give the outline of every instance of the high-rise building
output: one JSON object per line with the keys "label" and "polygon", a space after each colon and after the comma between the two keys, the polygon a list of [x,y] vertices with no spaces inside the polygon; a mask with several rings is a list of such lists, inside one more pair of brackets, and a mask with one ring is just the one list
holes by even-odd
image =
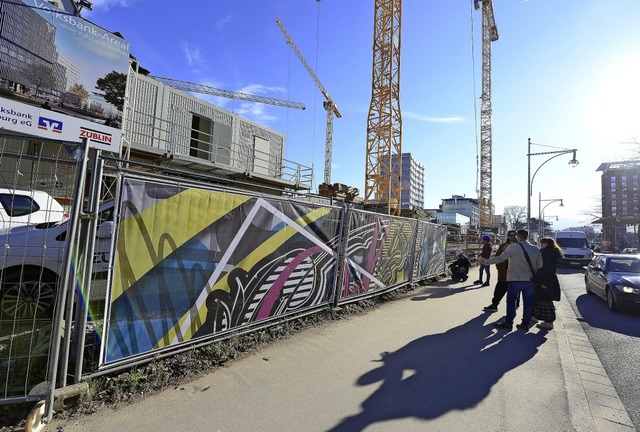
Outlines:
{"label": "high-rise building", "polygon": [[596,171],[602,171],[602,209],[603,239],[610,241],[618,248],[623,248],[631,241],[635,244],[636,239],[628,239],[627,233],[627,225],[637,225],[640,221],[640,160],[602,163]]}
{"label": "high-rise building", "polygon": [[[424,165],[420,163],[413,157],[411,153],[401,153],[402,176],[401,181],[401,209],[406,210],[414,210],[416,209],[423,210],[424,206],[424,186],[425,182]],[[399,155],[392,155],[392,167],[398,166],[397,160]]]}

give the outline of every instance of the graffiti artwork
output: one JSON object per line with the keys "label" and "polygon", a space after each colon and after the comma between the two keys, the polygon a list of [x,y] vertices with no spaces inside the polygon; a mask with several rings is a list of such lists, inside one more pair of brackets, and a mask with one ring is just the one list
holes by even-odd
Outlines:
{"label": "graffiti artwork", "polygon": [[416,237],[414,268],[413,275],[414,279],[419,279],[425,277],[432,277],[436,275],[444,274],[446,270],[445,259],[445,255],[447,231],[447,227],[419,221]]}
{"label": "graffiti artwork", "polygon": [[134,178],[124,178],[121,191],[119,227],[116,242],[104,362],[111,362],[215,334],[244,325],[323,305],[333,300],[342,210],[243,194],[147,182]]}
{"label": "graffiti artwork", "polygon": [[416,228],[416,221],[414,220],[369,213],[354,211],[349,216],[349,231],[345,255],[346,259],[343,286],[341,293],[341,299],[355,296],[409,281],[411,270],[409,266],[413,245],[413,240]]}

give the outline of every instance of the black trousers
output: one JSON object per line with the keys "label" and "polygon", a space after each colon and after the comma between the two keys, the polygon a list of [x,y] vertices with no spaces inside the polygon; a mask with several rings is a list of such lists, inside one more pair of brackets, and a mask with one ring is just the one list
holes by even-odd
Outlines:
{"label": "black trousers", "polygon": [[[492,299],[492,304],[497,307],[504,296],[506,295],[508,287],[509,281],[498,281],[495,286],[494,291],[494,295]],[[519,306],[520,300],[520,295],[516,300],[516,308],[520,307]]]}
{"label": "black trousers", "polygon": [[506,281],[498,281],[495,286],[494,291],[493,300],[492,298],[492,303],[494,306],[498,306],[498,305],[507,292],[508,282]]}

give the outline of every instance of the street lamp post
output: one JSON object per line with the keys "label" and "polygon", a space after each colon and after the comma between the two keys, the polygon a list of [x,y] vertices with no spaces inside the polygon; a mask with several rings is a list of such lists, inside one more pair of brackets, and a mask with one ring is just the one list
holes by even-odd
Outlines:
{"label": "street lamp post", "polygon": [[[576,158],[577,149],[562,148],[561,150],[545,152],[531,153],[531,140],[529,137],[528,142],[528,151],[527,155],[528,159],[528,170],[527,205],[527,230],[530,231],[531,206],[532,186],[535,176],[541,167],[551,160],[564,154],[573,153],[573,157],[569,162],[569,166],[574,167],[580,164]],[[544,155],[550,155],[554,155],[542,163],[536,170],[531,177],[531,156]]]}
{"label": "street lamp post", "polygon": [[559,219],[559,217],[554,215],[552,216],[545,216],[543,213],[542,217],[543,225],[542,229],[542,233],[541,238],[545,236],[545,232],[546,228],[547,220],[553,220],[554,217],[557,222]]}
{"label": "street lamp post", "polygon": [[[543,221],[544,210],[551,204],[555,202],[560,202],[560,207],[564,207],[563,199],[541,199],[541,193],[539,193],[539,199],[538,230],[538,236],[540,239],[543,235],[539,234],[544,232],[544,219]],[[540,206],[543,201],[548,203],[544,207]]]}

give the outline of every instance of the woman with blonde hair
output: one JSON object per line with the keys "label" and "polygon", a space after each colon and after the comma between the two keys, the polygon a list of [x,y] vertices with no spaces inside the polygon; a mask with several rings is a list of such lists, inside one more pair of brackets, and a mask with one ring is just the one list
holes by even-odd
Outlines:
{"label": "woman with blonde hair", "polygon": [[562,250],[558,245],[553,238],[547,237],[540,238],[540,250],[542,255],[544,282],[542,286],[536,288],[534,299],[534,321],[540,320],[544,321],[537,326],[546,329],[553,329],[553,322],[555,319],[555,308],[552,301],[559,301],[561,297],[561,292],[558,278],[556,274],[558,263],[563,254]]}

